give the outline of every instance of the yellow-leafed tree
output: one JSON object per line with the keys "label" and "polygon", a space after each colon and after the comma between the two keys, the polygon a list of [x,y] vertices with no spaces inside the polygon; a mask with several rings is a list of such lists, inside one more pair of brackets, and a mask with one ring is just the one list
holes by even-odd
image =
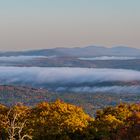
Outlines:
{"label": "yellow-leafed tree", "polygon": [[66,103],[63,102],[59,100],[55,101],[57,102],[51,103],[44,102],[40,104],[39,104],[34,108],[32,113],[33,117],[32,122],[32,126],[34,129],[34,135],[40,139],[58,139],[56,140],[63,139],[69,139],[75,135],[77,135],[83,133],[84,129],[88,126],[89,122],[93,120],[89,115],[85,114],[82,108]]}

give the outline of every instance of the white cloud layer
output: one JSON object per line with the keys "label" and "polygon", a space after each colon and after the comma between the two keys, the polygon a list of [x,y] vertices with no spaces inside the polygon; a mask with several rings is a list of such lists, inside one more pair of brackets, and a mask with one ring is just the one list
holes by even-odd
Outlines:
{"label": "white cloud layer", "polygon": [[82,57],[77,59],[84,60],[88,60],[92,61],[97,60],[130,60],[137,59],[137,57],[123,57],[117,56],[119,57],[115,56],[102,56],[98,57],[90,57],[88,58],[84,57],[86,58]]}
{"label": "white cloud layer", "polygon": [[0,56],[0,61],[4,61],[13,62],[17,62],[31,60],[41,58],[47,58],[44,56],[11,56],[5,57],[7,56],[2,56],[1,58]]}
{"label": "white cloud layer", "polygon": [[99,87],[91,87],[85,86],[87,87],[74,87],[70,88],[66,87],[60,87],[55,90],[58,92],[64,92],[68,91],[71,92],[86,93],[114,93],[121,94],[121,93],[125,94],[129,93],[138,94],[140,93],[140,86],[135,86],[131,85],[133,86],[115,86]]}
{"label": "white cloud layer", "polygon": [[[109,86],[105,87],[101,85],[103,87],[95,87],[91,85],[93,84],[103,82],[112,82],[121,81],[125,82],[132,81],[140,81],[140,71],[131,70],[119,69],[106,69],[86,68],[82,68],[56,67],[52,67],[54,68],[48,67],[0,67],[0,84],[13,84],[33,86],[38,86],[42,87],[50,85],[52,86],[56,86],[56,90],[59,91],[63,91],[67,89],[68,88],[72,91],[81,92],[102,92],[117,91],[115,92],[127,91],[129,92],[134,91],[138,92],[140,89],[139,85],[135,86]],[[81,85],[77,88],[76,86],[77,84]],[[70,85],[71,87],[72,88],[64,86]],[[89,86],[88,84],[90,84],[90,88]]]}

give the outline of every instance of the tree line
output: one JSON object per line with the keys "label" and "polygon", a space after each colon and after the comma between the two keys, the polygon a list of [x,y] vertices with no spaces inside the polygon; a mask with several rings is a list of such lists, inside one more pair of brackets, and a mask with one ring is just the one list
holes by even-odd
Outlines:
{"label": "tree line", "polygon": [[124,104],[122,103],[114,107],[106,107],[101,110],[97,110],[94,118],[85,113],[82,108],[74,105],[63,102],[63,101],[58,100],[54,102],[44,102],[40,103],[33,107],[29,107],[19,103],[11,107],[6,106],[1,104],[0,107],[0,140],[58,140],[140,140],[140,104]]}

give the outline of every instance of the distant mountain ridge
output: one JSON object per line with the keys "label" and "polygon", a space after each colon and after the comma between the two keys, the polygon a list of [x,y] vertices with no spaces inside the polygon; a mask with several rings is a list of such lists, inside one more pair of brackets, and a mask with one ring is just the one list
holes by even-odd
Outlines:
{"label": "distant mountain ridge", "polygon": [[138,56],[139,58],[140,54],[140,49],[127,47],[125,46],[119,46],[110,48],[99,46],[86,46],[88,47],[84,47],[64,48],[54,48],[50,49],[34,50],[26,51],[4,52],[0,52],[0,56],[32,56],[54,56],[61,57],[65,56],[74,57],[86,57],[103,56]]}

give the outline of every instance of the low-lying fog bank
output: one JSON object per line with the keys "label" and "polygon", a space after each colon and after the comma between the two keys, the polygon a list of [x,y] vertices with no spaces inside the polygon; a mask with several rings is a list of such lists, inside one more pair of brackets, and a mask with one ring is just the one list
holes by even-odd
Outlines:
{"label": "low-lying fog bank", "polygon": [[66,87],[60,87],[55,89],[56,92],[67,92],[82,93],[112,93],[121,94],[121,93],[125,94],[129,93],[129,94],[133,93],[131,94],[139,94],[140,92],[140,86],[136,86],[132,85],[133,86],[109,86],[95,87],[97,86],[93,87],[87,87],[89,86],[83,87],[85,86],[81,87],[70,87],[72,88]]}
{"label": "low-lying fog bank", "polygon": [[17,62],[31,60],[41,58],[48,58],[45,56],[1,56],[0,59],[0,61],[3,61],[8,62],[6,61],[11,62]]}
{"label": "low-lying fog bank", "polygon": [[140,59],[140,58],[136,57],[128,57],[114,56],[102,56],[98,57],[82,57],[77,59],[84,60],[88,60],[92,61],[97,60],[127,60]]}
{"label": "low-lying fog bank", "polygon": [[[10,85],[14,84],[18,85],[22,85],[47,88],[57,91],[62,91],[83,92],[112,92],[116,93],[123,92],[127,92],[138,93],[140,90],[139,82],[140,80],[140,71],[121,69],[106,69],[86,68],[80,68],[60,67],[9,67],[0,67],[0,85],[5,84]],[[122,82],[122,85],[111,85],[111,82]],[[133,82],[136,84],[132,85],[125,85],[125,82]],[[94,86],[98,83],[106,83],[104,82],[108,82],[108,84],[101,84],[100,87],[96,86]]]}

